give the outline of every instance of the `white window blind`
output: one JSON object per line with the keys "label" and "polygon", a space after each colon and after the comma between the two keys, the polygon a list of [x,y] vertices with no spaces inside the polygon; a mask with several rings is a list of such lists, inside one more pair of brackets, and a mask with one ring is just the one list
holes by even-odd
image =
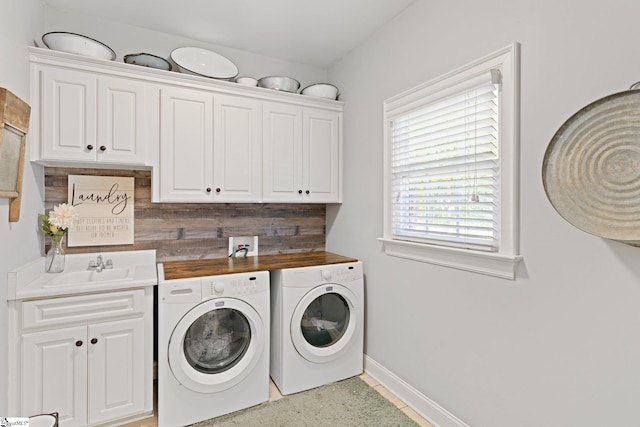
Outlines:
{"label": "white window blind", "polygon": [[394,117],[390,124],[391,152],[391,189],[391,231],[395,239],[400,239],[488,251],[498,251],[500,239],[500,213],[499,72],[492,69],[479,78],[472,79],[447,96],[420,106]]}

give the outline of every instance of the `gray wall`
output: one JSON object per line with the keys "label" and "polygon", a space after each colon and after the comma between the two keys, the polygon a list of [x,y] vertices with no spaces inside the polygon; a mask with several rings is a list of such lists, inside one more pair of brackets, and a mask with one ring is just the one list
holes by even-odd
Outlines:
{"label": "gray wall", "polygon": [[[601,97],[626,89],[640,78],[640,57],[638,53],[640,2],[617,0],[607,2],[486,0],[482,2],[436,0],[418,1],[329,71],[329,79],[341,88],[341,98],[345,103],[345,203],[328,211],[327,250],[355,257],[364,261],[366,277],[366,354],[473,427],[556,426],[569,427],[638,426],[637,402],[640,386],[640,249],[589,235],[571,226],[554,211],[544,194],[541,178],[541,165],[547,144],[561,124],[583,106]],[[525,257],[512,281],[386,256],[376,238],[383,234],[382,100],[518,41],[522,46],[521,161],[521,254]]]}
{"label": "gray wall", "polygon": [[[43,211],[42,167],[32,165],[27,160],[25,164],[20,221],[16,223],[8,223],[9,207],[8,199],[0,198],[0,386],[0,416],[17,416],[18,414],[7,414],[7,350],[7,306],[6,302],[7,292],[7,271],[26,263],[40,255],[42,240],[37,228],[37,214]],[[43,16],[41,2],[37,0],[0,0],[0,87],[4,87],[28,103],[30,98],[28,56],[27,46],[32,45],[34,36],[41,32]]]}

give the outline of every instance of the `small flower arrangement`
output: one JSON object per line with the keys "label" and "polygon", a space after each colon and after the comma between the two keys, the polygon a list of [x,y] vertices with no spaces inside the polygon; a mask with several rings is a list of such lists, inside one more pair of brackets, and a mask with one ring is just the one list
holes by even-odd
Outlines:
{"label": "small flower arrangement", "polygon": [[78,216],[73,206],[63,203],[54,207],[53,211],[50,211],[48,216],[44,214],[39,214],[40,229],[46,234],[59,242],[67,232],[69,227],[72,227]]}
{"label": "small flower arrangement", "polygon": [[46,255],[45,266],[45,271],[49,273],[58,273],[64,271],[65,259],[62,249],[62,239],[76,220],[78,216],[73,206],[64,203],[56,206],[50,211],[48,216],[44,214],[39,214],[40,229],[47,235],[51,237],[52,245]]}

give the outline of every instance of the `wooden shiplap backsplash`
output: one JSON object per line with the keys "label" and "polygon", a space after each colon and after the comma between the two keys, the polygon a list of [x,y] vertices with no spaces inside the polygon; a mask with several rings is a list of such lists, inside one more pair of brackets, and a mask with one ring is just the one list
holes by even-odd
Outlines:
{"label": "wooden shiplap backsplash", "polygon": [[142,170],[107,170],[45,167],[45,209],[47,213],[57,204],[67,202],[67,175],[85,175],[135,177],[134,224],[134,245],[119,245],[64,248],[66,253],[77,253],[156,249],[158,262],[228,257],[228,237],[233,236],[259,236],[259,254],[266,255],[325,250],[326,205],[322,204],[280,204],[274,203],[252,204],[198,203],[151,203],[151,172]]}

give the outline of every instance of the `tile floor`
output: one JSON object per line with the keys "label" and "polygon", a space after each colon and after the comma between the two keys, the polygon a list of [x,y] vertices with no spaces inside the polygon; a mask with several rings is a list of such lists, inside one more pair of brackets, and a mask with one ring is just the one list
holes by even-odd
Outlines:
{"label": "tile floor", "polygon": [[[381,385],[374,379],[364,372],[360,377],[383,396],[401,410],[421,427],[434,427],[433,425],[408,406],[397,397]],[[142,420],[127,424],[121,427],[157,427],[157,415]],[[273,382],[270,382],[270,401],[279,399],[283,397]],[[157,414],[157,410],[154,406],[154,414]]]}

